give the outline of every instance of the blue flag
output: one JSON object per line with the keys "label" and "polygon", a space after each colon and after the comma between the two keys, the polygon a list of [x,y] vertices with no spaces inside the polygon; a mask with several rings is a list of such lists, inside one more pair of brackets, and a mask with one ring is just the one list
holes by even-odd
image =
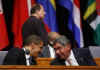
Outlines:
{"label": "blue flag", "polygon": [[41,4],[41,6],[42,4],[46,13],[44,20],[45,24],[47,24],[51,31],[54,32],[58,32],[58,26],[56,22],[56,11],[55,0],[36,0],[36,2]]}
{"label": "blue flag", "polygon": [[79,48],[80,46],[80,28],[79,30],[77,26],[74,22],[73,17],[73,2],[70,0],[56,0],[57,4],[58,4],[63,7],[67,9],[69,12],[68,21],[68,25],[69,31],[70,29],[72,33],[74,37],[74,38],[76,41],[78,45]]}

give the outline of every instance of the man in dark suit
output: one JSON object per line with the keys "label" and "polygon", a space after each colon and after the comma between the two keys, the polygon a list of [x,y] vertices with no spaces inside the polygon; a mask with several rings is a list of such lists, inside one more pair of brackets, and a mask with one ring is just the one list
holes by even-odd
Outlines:
{"label": "man in dark suit", "polygon": [[8,53],[5,58],[3,64],[6,65],[36,65],[36,61],[35,60],[38,56],[38,55],[41,51],[42,45],[43,47],[43,42],[38,36],[32,35],[33,36],[29,36],[28,39],[27,37],[23,44],[23,48],[22,49],[18,48],[12,48],[12,49],[8,51]]}
{"label": "man in dark suit", "polygon": [[26,21],[23,25],[22,30],[22,36],[24,41],[25,39],[26,38],[31,35],[35,35],[40,36],[40,37],[43,41],[45,46],[46,45],[48,44],[48,35],[43,22],[43,17],[44,19],[45,14],[43,6],[39,4],[36,4],[32,6],[31,11],[31,15]]}
{"label": "man in dark suit", "polygon": [[90,53],[88,48],[77,48],[71,49],[70,41],[64,36],[62,36],[58,38],[54,41],[54,46],[53,46],[55,50],[56,54],[56,58],[51,62],[51,65],[59,65],[74,66],[92,66],[96,65],[96,64],[92,58],[91,54]]}

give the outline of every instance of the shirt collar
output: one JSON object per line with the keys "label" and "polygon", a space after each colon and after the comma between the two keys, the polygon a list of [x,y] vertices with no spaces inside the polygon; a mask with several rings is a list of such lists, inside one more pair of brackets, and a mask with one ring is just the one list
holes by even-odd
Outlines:
{"label": "shirt collar", "polygon": [[71,58],[72,60],[74,55],[72,49],[68,58],[69,59],[71,60]]}

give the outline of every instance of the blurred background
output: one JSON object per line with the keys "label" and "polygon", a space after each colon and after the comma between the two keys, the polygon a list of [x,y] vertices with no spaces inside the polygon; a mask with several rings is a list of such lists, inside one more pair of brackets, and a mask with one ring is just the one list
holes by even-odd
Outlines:
{"label": "blurred background", "polygon": [[70,39],[73,46],[73,48],[84,48],[90,46],[99,46],[100,44],[100,31],[99,10],[100,6],[99,6],[100,1],[98,0],[0,0],[1,4],[0,2],[0,26],[1,26],[0,28],[2,28],[0,32],[0,47],[1,45],[0,50],[8,50],[16,45],[20,45],[21,41],[22,43],[21,32],[22,24],[24,24],[25,20],[30,16],[30,12],[29,12],[32,5],[34,5],[36,3],[41,3],[43,6],[46,12],[46,16],[44,20],[44,22],[46,26],[46,30],[49,32],[51,31],[60,33],[61,34],[65,35]]}

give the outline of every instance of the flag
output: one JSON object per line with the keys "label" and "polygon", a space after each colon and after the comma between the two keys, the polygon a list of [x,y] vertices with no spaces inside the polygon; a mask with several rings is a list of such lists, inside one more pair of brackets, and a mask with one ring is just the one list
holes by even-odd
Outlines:
{"label": "flag", "polygon": [[96,41],[97,36],[96,38],[96,32],[95,31],[97,28],[97,20],[98,18],[96,8],[96,0],[89,0],[88,3],[87,8],[83,17],[83,19],[86,21],[87,25],[88,23],[91,28],[92,28],[91,32],[93,33],[92,37],[93,35],[93,39],[92,39],[94,44],[96,44],[95,39]]}
{"label": "flag", "polygon": [[55,0],[36,0],[36,2],[41,4],[43,6],[46,13],[44,20],[44,23],[47,29],[50,29],[50,31],[57,32],[58,31],[58,27],[56,21],[56,9]]}
{"label": "flag", "polygon": [[73,3],[73,16],[75,27],[74,25],[75,35],[75,40],[77,40],[79,47],[82,47],[80,48],[84,47],[83,37],[82,26],[81,18],[80,7],[80,0],[74,0]]}
{"label": "flag", "polygon": [[97,20],[96,23],[96,29],[94,31],[94,40],[98,47],[99,45],[100,47],[100,15],[99,15],[96,20]]}
{"label": "flag", "polygon": [[[74,38],[76,41],[78,45],[78,47],[83,47],[83,43],[80,42],[83,42],[82,38],[83,40],[82,35],[81,25],[80,14],[80,5],[79,0],[72,0],[74,1],[70,0],[56,0],[58,4],[62,6],[63,7],[64,7],[69,11],[68,22],[68,27],[71,31],[74,37]],[[66,20],[67,20],[67,19],[66,18]]]}
{"label": "flag", "polygon": [[85,18],[83,19],[87,21],[87,23],[89,23],[92,28],[95,29],[97,27],[95,26],[96,22],[97,15],[96,8],[96,1],[94,0],[89,0],[88,3],[87,9],[85,13],[83,18]]}
{"label": "flag", "polygon": [[3,12],[2,5],[2,0],[0,0],[0,50],[1,50],[7,47],[9,43],[8,38],[8,33],[7,33],[5,21]]}
{"label": "flag", "polygon": [[97,16],[96,23],[96,27],[95,31],[94,36],[95,43],[99,46],[100,46],[100,0],[96,0],[96,6]]}
{"label": "flag", "polygon": [[30,11],[32,3],[35,3],[35,0],[30,1],[32,0],[14,0],[14,5],[13,3],[14,7],[13,14],[13,19],[12,24],[13,22],[12,26],[12,30],[14,37],[14,46],[17,47],[21,48],[22,46],[22,39],[23,41],[22,36],[22,26],[29,16],[30,15]]}

